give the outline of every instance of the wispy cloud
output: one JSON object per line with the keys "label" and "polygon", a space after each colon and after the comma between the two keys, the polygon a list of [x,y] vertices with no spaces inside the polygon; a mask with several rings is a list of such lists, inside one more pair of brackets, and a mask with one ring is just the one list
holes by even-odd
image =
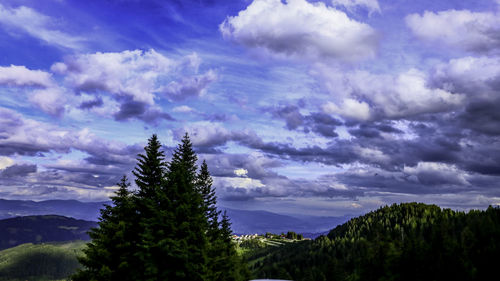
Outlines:
{"label": "wispy cloud", "polygon": [[21,6],[16,8],[9,8],[0,4],[0,24],[9,31],[16,32],[16,33],[21,32],[43,41],[48,44],[69,49],[82,49],[86,40],[84,37],[77,36],[61,31],[61,23],[46,15],[40,13],[31,8],[25,6]]}

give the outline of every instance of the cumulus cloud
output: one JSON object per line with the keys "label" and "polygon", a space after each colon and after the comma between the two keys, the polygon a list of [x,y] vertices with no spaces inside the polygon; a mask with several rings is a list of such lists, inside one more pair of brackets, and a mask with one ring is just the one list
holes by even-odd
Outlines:
{"label": "cumulus cloud", "polygon": [[107,53],[83,54],[67,58],[65,62],[59,62],[54,64],[50,69],[56,73],[62,74],[70,85],[78,91],[87,92],[94,92],[105,91],[120,97],[128,97],[137,102],[141,102],[147,104],[154,104],[154,92],[157,87],[157,80],[165,73],[169,73],[175,66],[175,61],[168,58],[153,50],[145,51],[136,50],[132,51],[127,50],[119,53]]}
{"label": "cumulus cloud", "polygon": [[36,105],[45,112],[50,114],[54,116],[60,116],[64,113],[66,102],[67,102],[65,94],[62,89],[57,87],[42,89],[33,91],[30,95],[29,99],[32,103]]}
{"label": "cumulus cloud", "polygon": [[321,68],[319,76],[319,80],[332,95],[338,100],[327,102],[322,106],[324,112],[330,114],[337,114],[346,118],[363,121],[388,118],[392,119],[405,118],[430,113],[446,112],[463,106],[466,96],[460,93],[453,92],[437,87],[432,87],[429,82],[429,75],[417,69],[410,69],[397,75],[381,74],[375,74],[365,71],[356,71],[339,74],[337,69]]}
{"label": "cumulus cloud", "polygon": [[179,81],[172,81],[164,88],[161,91],[165,92],[166,95],[175,101],[183,100],[190,97],[195,97],[203,95],[208,85],[217,80],[217,75],[213,70],[209,70],[204,74],[191,77],[187,77],[183,78]]}
{"label": "cumulus cloud", "polygon": [[320,59],[326,58],[347,61],[352,61],[375,56],[378,43],[378,36],[374,29],[368,25],[351,19],[343,12],[327,6],[321,2],[310,3],[304,0],[289,0],[285,2],[278,0],[255,0],[244,10],[240,11],[238,15],[228,17],[219,27],[224,38],[252,48],[258,48],[274,54],[300,58],[304,57]]}
{"label": "cumulus cloud", "polygon": [[23,66],[12,65],[7,67],[0,66],[0,85],[13,86],[27,86],[46,87],[50,87],[54,84],[51,77],[51,74],[40,70],[31,70]]}
{"label": "cumulus cloud", "polygon": [[470,185],[466,178],[466,173],[458,169],[456,166],[448,164],[443,163],[423,162],[419,162],[416,166],[412,167],[404,166],[403,172],[413,177],[409,180],[415,180],[424,185],[438,185],[447,184],[466,185]]}
{"label": "cumulus cloud", "polygon": [[363,120],[361,121],[367,120],[371,118],[370,106],[366,102],[362,101],[359,101],[349,98],[343,100],[339,107],[336,103],[329,102],[329,101],[322,106],[323,112],[330,114],[336,114],[348,119]]}
{"label": "cumulus cloud", "polygon": [[452,59],[448,62],[437,64],[432,74],[432,83],[437,86],[451,91],[465,94],[472,99],[493,100],[500,98],[500,57],[488,57],[484,56],[478,57],[470,57]]}
{"label": "cumulus cloud", "polygon": [[9,31],[11,30],[17,32],[21,31],[33,37],[43,41],[51,45],[72,49],[81,49],[85,40],[83,37],[71,35],[60,30],[62,25],[47,15],[42,14],[26,6],[22,6],[15,8],[6,7],[0,4],[0,24]]}
{"label": "cumulus cloud", "polygon": [[35,87],[35,89],[28,91],[28,100],[41,109],[41,110],[54,116],[62,116],[66,102],[65,92],[52,78],[52,74],[39,70],[31,70],[23,66],[18,66],[12,65],[9,67],[0,67],[0,84],[9,87]]}
{"label": "cumulus cloud", "polygon": [[160,120],[174,120],[171,116],[163,112],[160,107],[156,106],[157,101],[166,95],[173,100],[181,100],[202,95],[206,89],[217,77],[215,71],[209,70],[205,73],[200,75],[196,74],[201,60],[195,53],[179,59],[171,59],[153,50],[144,51],[138,50],[109,53],[82,54],[66,58],[64,62],[58,62],[52,65],[51,70],[56,73],[64,76],[67,87],[73,89],[78,95],[96,95],[95,99],[81,104],[79,108],[88,109],[97,106],[102,106],[105,100],[101,95],[109,95],[120,104],[111,115],[118,121],[123,121],[135,118],[155,124]]}
{"label": "cumulus cloud", "polygon": [[358,8],[362,8],[367,10],[369,14],[375,13],[381,13],[381,10],[379,4],[377,0],[332,0],[332,4],[338,6],[342,6],[346,8],[348,10],[352,11]]}
{"label": "cumulus cloud", "polygon": [[427,11],[421,15],[417,14],[408,15],[405,19],[407,25],[418,38],[435,43],[443,43],[454,48],[458,48],[463,50],[481,53],[494,51],[498,51],[500,44],[500,38],[498,34],[500,31],[500,19],[499,14],[488,12],[473,12],[466,10],[448,10],[435,13],[436,12]]}

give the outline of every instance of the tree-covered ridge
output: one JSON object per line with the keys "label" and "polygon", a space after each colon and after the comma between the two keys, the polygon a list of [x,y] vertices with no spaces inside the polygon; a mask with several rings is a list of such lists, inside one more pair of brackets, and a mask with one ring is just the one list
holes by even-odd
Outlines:
{"label": "tree-covered ridge", "polygon": [[74,280],[186,280],[194,281],[201,280],[248,280],[248,271],[239,257],[231,240],[232,233],[229,220],[225,213],[219,221],[219,212],[216,207],[216,197],[207,165],[203,162],[199,170],[196,164],[197,158],[187,133],[174,151],[171,162],[166,162],[162,146],[155,134],[150,138],[143,154],[138,155],[138,163],[133,173],[136,178],[135,182],[139,190],[131,193],[127,178],[123,177],[119,185],[119,189],[112,199],[112,205],[108,205],[102,210],[98,228],[94,228],[90,233],[91,241],[83,251],[85,255],[79,259],[84,268],[72,276]]}
{"label": "tree-covered ridge", "polygon": [[87,231],[92,227],[96,226],[96,222],[81,220],[55,215],[42,215],[38,216],[28,216],[18,217],[0,220],[0,250],[26,243],[39,243],[59,241],[84,240],[88,239]]}
{"label": "tree-covered ridge", "polygon": [[352,220],[335,228],[326,236],[322,236],[313,241],[293,244],[275,250],[266,257],[253,265],[254,274],[259,278],[277,278],[299,280],[486,280],[490,276],[496,276],[496,267],[500,261],[500,209],[491,207],[483,211],[474,210],[467,212],[460,212],[447,209],[442,209],[437,206],[414,203],[405,203],[384,207]]}

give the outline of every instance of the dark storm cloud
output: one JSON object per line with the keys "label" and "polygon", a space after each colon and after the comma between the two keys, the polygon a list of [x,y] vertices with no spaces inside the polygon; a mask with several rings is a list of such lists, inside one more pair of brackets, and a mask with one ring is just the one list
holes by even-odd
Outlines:
{"label": "dark storm cloud", "polygon": [[[308,133],[311,131],[321,136],[331,138],[338,137],[338,135],[335,131],[336,127],[342,125],[343,123],[329,115],[322,113],[316,112],[305,116],[300,113],[300,107],[293,105],[284,106],[270,109],[271,113],[273,117],[278,118],[285,120],[286,124],[286,128],[289,130],[296,130],[300,127],[302,127],[304,132]],[[270,110],[268,109],[264,109],[265,111]]]}
{"label": "dark storm cloud", "polygon": [[400,134],[404,133],[402,131],[392,126],[391,121],[384,121],[380,122],[360,123],[358,126],[348,130],[350,134],[358,138],[377,138],[381,137],[381,133]]}
{"label": "dark storm cloud", "polygon": [[35,173],[37,170],[37,165],[29,164],[15,164],[2,169],[0,169],[0,178],[26,177],[28,174]]}
{"label": "dark storm cloud", "polygon": [[488,101],[474,102],[468,105],[463,113],[459,117],[460,124],[464,127],[472,130],[478,133],[487,134],[487,135],[496,136],[500,135],[500,99],[493,101]]}
{"label": "dark storm cloud", "polygon": [[294,130],[296,129],[304,123],[304,116],[299,112],[299,108],[296,106],[290,105],[275,109],[272,113],[273,116],[279,118],[284,119],[286,123],[286,127],[290,130]]}
{"label": "dark storm cloud", "polygon": [[79,107],[81,109],[90,109],[94,107],[99,107],[103,105],[103,101],[102,98],[98,97],[97,96],[94,100],[86,101],[82,102]]}
{"label": "dark storm cloud", "polygon": [[175,119],[168,114],[156,109],[152,109],[149,105],[145,103],[132,100],[128,100],[123,102],[120,106],[120,110],[114,114],[115,121],[124,121],[128,120],[132,118],[136,118],[144,121],[147,123],[156,124],[160,119],[172,121]]}

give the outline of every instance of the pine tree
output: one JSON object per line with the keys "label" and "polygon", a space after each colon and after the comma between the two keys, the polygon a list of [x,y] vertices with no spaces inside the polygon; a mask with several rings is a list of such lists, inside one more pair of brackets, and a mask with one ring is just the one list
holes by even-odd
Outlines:
{"label": "pine tree", "polygon": [[230,223],[226,214],[219,220],[219,212],[216,207],[216,197],[207,165],[204,161],[198,174],[196,164],[197,158],[187,133],[173,154],[171,162],[167,164],[160,143],[155,134],[150,138],[143,154],[139,154],[138,163],[133,173],[136,177],[136,183],[139,189],[135,194],[128,191],[129,184],[125,176],[119,184],[120,188],[112,199],[114,205],[105,207],[101,212],[99,227],[94,229],[89,233],[92,241],[84,252],[85,256],[80,259],[84,269],[75,274],[74,280],[201,280],[246,280],[248,276],[231,239]]}
{"label": "pine tree", "polygon": [[220,227],[219,219],[220,211],[217,210],[216,203],[217,199],[214,188],[212,188],[213,181],[210,175],[206,161],[203,161],[197,179],[197,191],[201,194],[203,201],[203,205],[202,205],[206,220],[205,230],[208,242],[207,257],[208,259],[206,280],[218,280],[218,276],[216,270],[217,263],[215,262],[218,258],[218,249],[217,245],[220,239],[220,233],[219,225]]}
{"label": "pine tree", "polygon": [[183,251],[177,262],[177,280],[205,280],[207,271],[207,236],[205,229],[207,222],[203,205],[203,199],[197,188],[197,168],[196,164],[197,158],[188,135],[186,134],[177,148],[173,153],[172,160],[168,165],[167,178],[165,190],[172,202],[177,229],[175,235],[179,240],[182,246]]}
{"label": "pine tree", "polygon": [[128,190],[130,185],[125,175],[118,184],[119,188],[115,196],[111,198],[113,205],[106,205],[101,211],[101,215],[98,227],[90,230],[89,235],[92,241],[87,244],[87,248],[83,251],[85,255],[78,259],[84,268],[80,270],[73,276],[73,280],[136,280],[139,278],[141,269],[137,264],[138,261],[135,255],[137,248],[134,243],[137,241],[137,226],[132,198],[132,194]]}
{"label": "pine tree", "polygon": [[175,236],[175,224],[173,207],[164,189],[166,182],[165,178],[166,166],[164,153],[161,149],[161,144],[156,135],[152,135],[145,148],[145,154],[139,154],[138,163],[133,173],[136,177],[135,183],[139,188],[135,201],[135,206],[139,215],[138,222],[141,228],[139,235],[140,241],[137,255],[144,270],[140,280],[164,280],[168,277],[172,277],[175,271],[172,266],[172,258],[179,255],[177,249],[181,248]]}
{"label": "pine tree", "polygon": [[164,152],[160,150],[161,148],[161,144],[158,139],[156,134],[153,134],[151,138],[148,140],[148,144],[145,148],[145,154],[139,154],[137,159],[138,163],[136,168],[132,172],[136,178],[135,182],[139,188],[138,196],[145,198],[154,198],[157,196],[157,192],[162,186],[164,179],[166,165]]}
{"label": "pine tree", "polygon": [[225,210],[221,218],[219,237],[217,243],[217,250],[215,262],[216,264],[214,270],[218,276],[215,280],[226,281],[248,280],[250,275],[246,265],[236,251],[235,245],[232,241],[232,236],[231,223]]}

